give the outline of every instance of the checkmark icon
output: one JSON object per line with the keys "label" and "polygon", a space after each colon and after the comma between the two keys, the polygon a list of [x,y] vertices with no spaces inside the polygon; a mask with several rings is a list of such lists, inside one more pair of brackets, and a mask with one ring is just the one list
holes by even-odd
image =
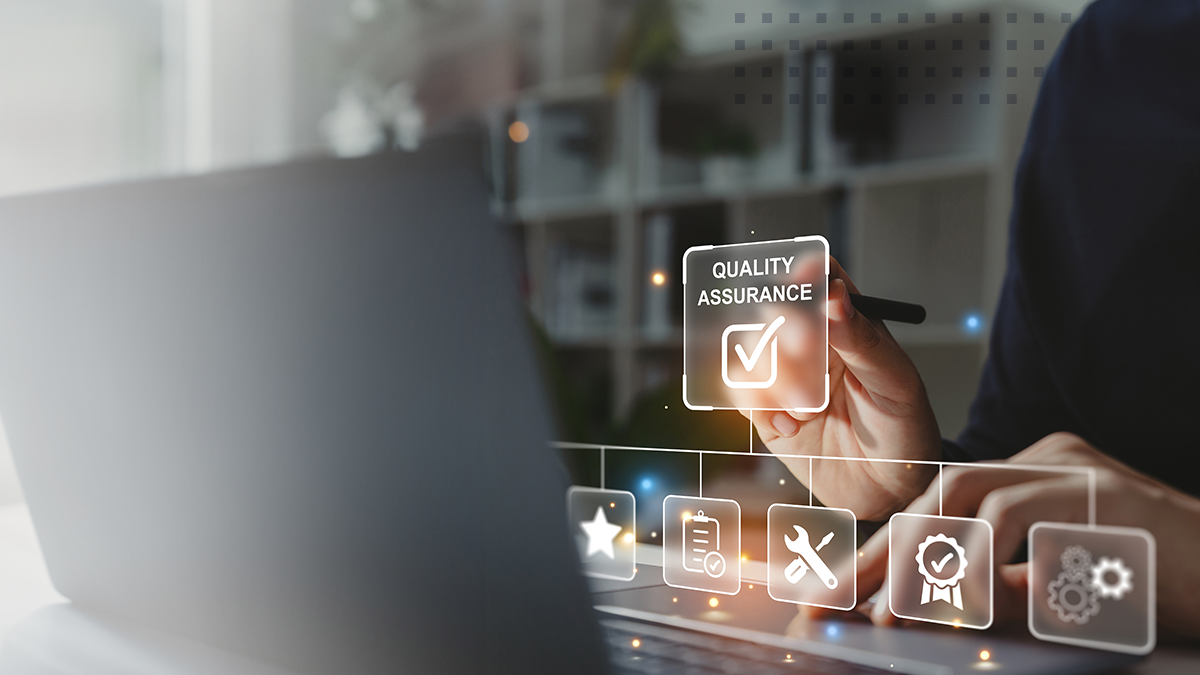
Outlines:
{"label": "checkmark icon", "polygon": [[734,350],[739,357],[743,365],[747,371],[752,371],[756,365],[767,344],[784,322],[786,317],[781,316],[773,321],[761,337],[752,354],[748,357],[743,347],[740,343],[736,345]]}
{"label": "checkmark icon", "polygon": [[956,555],[952,552],[948,552],[941,560],[936,562],[930,560],[930,564],[936,573],[940,574],[949,561]]}
{"label": "checkmark icon", "polygon": [[721,554],[716,551],[711,551],[704,557],[704,571],[711,577],[715,579],[723,576],[726,570],[726,562]]}
{"label": "checkmark icon", "polygon": [[[777,375],[777,344],[776,333],[785,320],[785,316],[779,316],[768,327],[763,323],[751,324],[734,324],[727,327],[722,334],[721,361],[721,374],[724,382],[730,389],[767,389],[775,383]],[[741,343],[734,345],[732,350],[737,354],[746,372],[752,372],[769,343],[771,354],[770,359],[771,369],[770,376],[764,381],[731,380],[728,358],[730,335],[734,333],[755,332],[765,329],[751,355],[747,354]]]}

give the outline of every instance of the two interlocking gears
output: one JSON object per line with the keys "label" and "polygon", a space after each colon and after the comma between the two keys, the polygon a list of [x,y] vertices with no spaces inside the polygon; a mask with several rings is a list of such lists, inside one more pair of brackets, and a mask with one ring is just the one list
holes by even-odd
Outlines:
{"label": "two interlocking gears", "polygon": [[1056,579],[1048,584],[1048,605],[1056,611],[1061,621],[1083,625],[1100,611],[1100,598],[1120,600],[1133,589],[1132,581],[1133,573],[1120,558],[1102,557],[1094,564],[1092,554],[1081,546],[1075,545],[1067,547],[1060,557],[1063,570]]}

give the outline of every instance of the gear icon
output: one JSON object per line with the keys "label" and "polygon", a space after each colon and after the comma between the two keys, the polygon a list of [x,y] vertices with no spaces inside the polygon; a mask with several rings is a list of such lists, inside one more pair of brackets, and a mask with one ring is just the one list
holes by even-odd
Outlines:
{"label": "gear icon", "polygon": [[1049,594],[1048,603],[1049,607],[1057,612],[1058,617],[1064,622],[1073,622],[1079,625],[1083,625],[1099,612],[1100,608],[1096,594],[1086,579],[1073,579],[1070,572],[1065,571],[1060,574],[1056,580],[1049,583],[1047,589]]}
{"label": "gear icon", "polygon": [[[1102,598],[1112,598],[1120,600],[1133,589],[1132,581],[1133,573],[1123,562],[1120,558],[1101,557],[1098,563],[1091,568],[1091,585]],[[1109,572],[1117,575],[1116,583],[1109,583],[1105,577]]]}
{"label": "gear icon", "polygon": [[1064,572],[1069,575],[1072,581],[1078,581],[1090,576],[1093,565],[1092,554],[1086,549],[1079,545],[1072,545],[1065,549],[1060,557]]}

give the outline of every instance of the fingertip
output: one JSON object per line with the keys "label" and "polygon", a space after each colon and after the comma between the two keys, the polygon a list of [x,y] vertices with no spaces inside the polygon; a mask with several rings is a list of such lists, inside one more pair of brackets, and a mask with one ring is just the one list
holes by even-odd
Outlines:
{"label": "fingertip", "polygon": [[803,423],[811,420],[821,414],[817,412],[798,412],[788,410],[787,414],[797,421]]}
{"label": "fingertip", "polygon": [[1008,586],[1018,589],[1024,589],[1028,586],[1029,576],[1028,562],[1006,565],[1002,565],[998,567],[998,575],[1003,582]]}
{"label": "fingertip", "polygon": [[877,602],[873,608],[870,617],[873,624],[879,626],[893,626],[896,622],[896,618],[889,610],[886,602]]}
{"label": "fingertip", "polygon": [[833,279],[830,284],[829,293],[828,312],[829,318],[835,321],[845,321],[854,317],[856,311],[849,296],[849,291],[844,281],[840,279]]}
{"label": "fingertip", "polygon": [[771,425],[778,435],[786,438],[795,435],[799,430],[800,424],[788,414],[780,412],[772,416],[771,421]]}
{"label": "fingertip", "polygon": [[770,411],[758,410],[751,410],[748,416],[757,432],[760,439],[765,443],[772,441],[779,437],[779,434],[772,423],[770,417]]}
{"label": "fingertip", "polygon": [[881,626],[889,626],[894,624],[895,618],[890,611],[888,601],[888,591],[886,583],[870,599],[872,605],[870,617],[873,624]]}

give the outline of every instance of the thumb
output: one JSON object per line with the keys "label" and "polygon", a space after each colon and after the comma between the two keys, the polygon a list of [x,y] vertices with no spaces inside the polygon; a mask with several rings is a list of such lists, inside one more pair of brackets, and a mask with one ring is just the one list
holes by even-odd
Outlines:
{"label": "thumb", "polygon": [[906,405],[919,398],[923,390],[919,375],[907,355],[881,324],[874,322],[854,309],[846,283],[841,279],[833,279],[829,286],[828,317],[828,341],[849,370],[878,405],[881,399]]}

